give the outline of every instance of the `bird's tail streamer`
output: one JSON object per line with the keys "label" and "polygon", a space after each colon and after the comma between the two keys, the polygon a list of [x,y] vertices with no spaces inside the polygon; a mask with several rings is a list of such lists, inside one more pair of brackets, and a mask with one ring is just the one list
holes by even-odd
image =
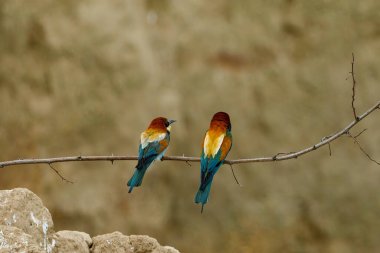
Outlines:
{"label": "bird's tail streamer", "polygon": [[142,183],[143,178],[145,174],[146,170],[142,169],[136,169],[132,177],[128,182],[127,185],[130,186],[129,191],[127,192],[131,193],[134,187],[137,187],[141,185]]}
{"label": "bird's tail streamer", "polygon": [[210,181],[204,188],[200,187],[195,197],[195,203],[201,203],[202,205],[201,214],[203,211],[203,207],[205,203],[206,205],[208,198],[211,187],[211,182],[213,181]]}

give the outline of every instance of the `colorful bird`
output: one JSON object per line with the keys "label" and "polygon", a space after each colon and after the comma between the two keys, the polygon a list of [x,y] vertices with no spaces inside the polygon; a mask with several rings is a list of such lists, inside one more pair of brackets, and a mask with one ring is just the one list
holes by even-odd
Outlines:
{"label": "colorful bird", "polygon": [[224,112],[217,112],[213,117],[210,123],[209,130],[206,132],[202,148],[201,161],[201,167],[200,184],[199,189],[195,197],[195,203],[201,203],[202,207],[201,212],[203,212],[203,206],[207,203],[208,197],[210,191],[213,178],[215,174],[223,163],[225,159],[231,148],[232,144],[231,125],[229,115]]}
{"label": "colorful bird", "polygon": [[144,175],[146,171],[153,161],[157,160],[161,160],[169,144],[170,140],[170,136],[171,124],[175,122],[175,120],[169,120],[163,117],[158,117],[153,120],[145,131],[141,133],[138,158],[138,162],[136,166],[136,169],[132,177],[127,184],[130,187],[128,192],[131,193],[134,187],[137,187],[141,185]]}

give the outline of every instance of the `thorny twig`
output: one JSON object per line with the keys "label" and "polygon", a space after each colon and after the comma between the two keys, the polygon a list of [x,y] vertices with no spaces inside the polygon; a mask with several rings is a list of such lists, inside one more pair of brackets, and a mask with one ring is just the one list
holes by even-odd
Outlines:
{"label": "thorny twig", "polygon": [[351,74],[352,78],[352,84],[353,82],[352,89],[352,98],[351,105],[353,112],[355,120],[359,120],[358,119],[355,106],[354,107],[355,97],[356,93],[355,95],[356,82],[354,68],[354,63],[355,59],[354,54],[353,52],[352,54],[351,71],[349,73]]}
{"label": "thorny twig", "polygon": [[233,169],[233,165],[231,164],[229,164],[234,178],[237,184],[241,187],[243,186],[239,183],[239,182],[235,174]]}
{"label": "thorny twig", "polygon": [[[331,146],[329,142],[328,144],[329,152],[329,156],[332,156]],[[332,136],[326,136],[322,138],[321,141],[323,141],[328,138]]]}
{"label": "thorny twig", "polygon": [[370,156],[361,145],[357,139],[357,138],[360,134],[364,132],[365,131],[363,131],[358,134],[359,135],[354,136],[349,132],[347,132],[347,135],[354,140],[354,143],[358,145],[359,149],[361,150],[363,154],[367,156],[367,158],[378,165],[380,165],[380,162],[377,161]]}
{"label": "thorny twig", "polygon": [[60,174],[58,170],[53,167],[51,163],[48,163],[49,167],[54,171],[55,171],[55,172],[62,180],[63,181],[69,183],[74,184],[74,182],[67,179]]}
{"label": "thorny twig", "polygon": [[354,138],[358,138],[361,134],[365,132],[367,129],[364,129],[356,135],[355,134]]}

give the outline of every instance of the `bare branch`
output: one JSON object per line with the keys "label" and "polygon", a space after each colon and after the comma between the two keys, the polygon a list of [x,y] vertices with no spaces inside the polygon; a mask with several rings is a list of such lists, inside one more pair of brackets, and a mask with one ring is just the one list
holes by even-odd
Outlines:
{"label": "bare branch", "polygon": [[[277,161],[277,157],[281,155],[287,155],[296,153],[293,151],[291,152],[280,152],[274,155],[272,158],[273,161]],[[297,158],[296,156],[295,158]]]}
{"label": "bare branch", "polygon": [[363,154],[367,156],[367,158],[378,165],[380,165],[380,162],[377,161],[370,156],[364,149],[360,144],[357,139],[358,136],[366,130],[362,130],[364,131],[361,131],[358,135],[354,136],[349,132],[347,132],[347,135],[354,140],[354,143],[358,145],[359,149],[361,150]]}
{"label": "bare branch", "polygon": [[[335,133],[324,138],[319,142],[311,146],[296,152],[286,153],[279,153],[273,156],[266,157],[252,158],[241,159],[227,160],[223,163],[231,165],[234,164],[248,163],[267,162],[280,161],[298,158],[300,156],[304,155],[332,142],[343,135],[347,134],[353,127],[377,109],[380,109],[380,100],[377,103],[341,130]],[[80,156],[62,157],[39,159],[19,159],[10,161],[6,161],[0,162],[0,168],[9,166],[27,164],[51,164],[64,162],[93,161],[112,161],[110,162],[121,160],[136,160],[139,158],[136,156],[117,156],[111,155],[109,156]],[[174,161],[189,162],[199,162],[201,158],[197,157],[173,156],[164,156],[162,160]]]}
{"label": "bare branch", "polygon": [[271,157],[255,158],[241,159],[225,161],[225,163],[230,164],[246,163],[261,162],[267,162],[287,160],[297,158],[300,156],[315,150],[325,145],[330,143],[336,139],[347,133],[348,131],[365,118],[374,111],[380,107],[380,101],[379,101],[364,113],[362,115],[358,116],[357,120],[353,121],[341,130],[329,136],[318,143],[314,145],[299,151],[290,154],[282,155],[276,155]]}
{"label": "bare branch", "polygon": [[175,161],[183,161],[187,163],[192,162],[200,162],[200,158],[196,157],[192,157],[178,156],[164,156],[162,160]]}
{"label": "bare branch", "polygon": [[358,119],[355,106],[354,107],[355,97],[356,93],[355,95],[356,82],[354,68],[354,63],[355,59],[354,54],[353,52],[352,54],[351,71],[349,73],[351,74],[352,78],[352,97],[351,106],[353,111],[354,117],[357,121]]}
{"label": "bare branch", "polygon": [[106,161],[127,160],[137,160],[137,156],[116,156],[110,155],[112,156],[82,156],[60,157],[53,158],[31,159],[19,159],[11,161],[0,162],[0,167],[4,167],[13,165],[32,164],[51,164],[64,162],[83,161]]}

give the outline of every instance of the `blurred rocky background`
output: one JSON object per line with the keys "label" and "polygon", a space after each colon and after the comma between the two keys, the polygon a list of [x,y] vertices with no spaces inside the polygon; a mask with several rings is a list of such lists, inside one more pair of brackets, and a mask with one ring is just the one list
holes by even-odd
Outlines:
{"label": "blurred rocky background", "polygon": [[[298,150],[313,144],[352,121],[350,65],[352,51],[356,58],[357,98],[356,103],[359,114],[379,100],[380,88],[380,2],[376,0],[301,1],[297,0],[255,1],[240,0],[232,1],[125,0],[101,1],[0,0],[0,160],[78,155],[136,155],[140,134],[154,117],[163,115],[178,121],[173,127],[169,155],[199,156],[202,137],[215,111],[228,111],[231,117],[234,142],[229,158],[259,157]],[[56,230],[79,230],[94,236],[119,231],[125,234],[144,234],[157,238],[160,243],[173,246],[182,252],[380,252],[380,168],[365,157],[350,138],[342,137],[331,145],[332,157],[326,147],[292,161],[236,165],[235,171],[243,187],[236,185],[228,166],[224,166],[215,178],[210,199],[203,214],[193,202],[199,179],[199,165],[168,161],[155,164],[145,177],[143,186],[128,195],[126,184],[133,172],[135,161],[65,163],[54,166],[68,179],[75,181],[74,185],[63,182],[47,165],[28,165],[1,169],[0,185],[2,189],[25,187],[39,195],[53,216]],[[353,134],[368,129],[359,139],[369,154],[380,160],[380,114],[376,112],[353,130]]]}

